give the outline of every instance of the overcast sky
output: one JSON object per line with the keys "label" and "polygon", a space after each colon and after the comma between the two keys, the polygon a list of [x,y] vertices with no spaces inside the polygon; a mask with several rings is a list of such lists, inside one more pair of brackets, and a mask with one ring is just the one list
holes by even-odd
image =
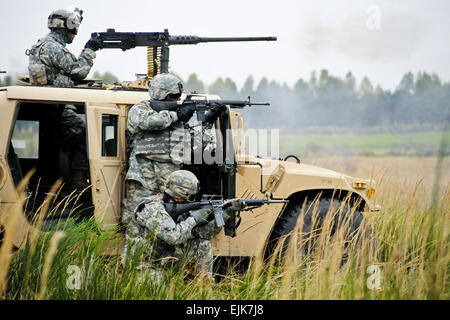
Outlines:
{"label": "overcast sky", "polygon": [[[148,32],[163,31],[166,27],[172,35],[183,34],[209,37],[220,36],[278,36],[278,42],[248,43],[201,44],[194,46],[171,46],[170,68],[186,80],[189,74],[196,72],[200,79],[210,84],[219,76],[233,78],[240,88],[248,74],[252,74],[257,82],[263,77],[293,86],[299,78],[309,79],[311,71],[326,68],[334,75],[344,77],[348,71],[352,71],[359,83],[364,75],[384,88],[394,89],[406,72],[411,71],[415,74],[420,71],[437,73],[444,82],[450,81],[450,1],[444,0],[370,0],[320,0],[315,1],[285,0],[272,1],[258,0],[238,0],[216,1],[209,0],[119,1],[52,0],[44,1],[2,0],[0,26],[0,69],[14,73],[25,71],[29,62],[24,51],[47,33],[47,16],[54,10],[75,5],[84,10],[84,19],[78,35],[68,49],[77,56],[92,33],[114,27],[118,31]],[[99,51],[90,75],[97,70],[101,72],[110,71],[123,80],[133,80],[135,73],[146,73],[146,48],[139,48],[124,52],[110,49]]]}

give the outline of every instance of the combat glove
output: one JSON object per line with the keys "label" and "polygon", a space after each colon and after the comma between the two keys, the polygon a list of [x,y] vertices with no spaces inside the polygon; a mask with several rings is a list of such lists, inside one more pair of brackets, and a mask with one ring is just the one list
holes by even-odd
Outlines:
{"label": "combat glove", "polygon": [[195,110],[195,106],[193,105],[188,105],[188,106],[180,108],[177,111],[177,116],[179,121],[186,122],[191,118]]}
{"label": "combat glove", "polygon": [[85,45],[85,48],[88,48],[94,51],[96,51],[102,48],[102,41],[100,36],[98,33],[94,33]]}
{"label": "combat glove", "polygon": [[197,224],[205,222],[207,222],[207,220],[206,220],[210,213],[210,210],[208,209],[197,209],[199,210],[194,210],[190,211],[191,218],[192,217],[193,217]]}
{"label": "combat glove", "polygon": [[226,108],[226,106],[222,104],[217,104],[210,107],[212,108],[205,114],[205,122],[211,123],[211,124],[215,122],[215,121],[221,114]]}

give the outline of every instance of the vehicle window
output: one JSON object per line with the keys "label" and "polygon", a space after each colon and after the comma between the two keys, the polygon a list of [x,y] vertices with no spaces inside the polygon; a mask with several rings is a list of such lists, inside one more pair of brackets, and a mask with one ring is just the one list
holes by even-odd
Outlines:
{"label": "vehicle window", "polygon": [[39,121],[17,120],[14,129],[11,141],[13,145],[15,152],[19,158],[39,159]]}
{"label": "vehicle window", "polygon": [[116,157],[118,148],[117,147],[118,141],[117,137],[118,127],[118,115],[102,114],[102,156],[112,157]]}

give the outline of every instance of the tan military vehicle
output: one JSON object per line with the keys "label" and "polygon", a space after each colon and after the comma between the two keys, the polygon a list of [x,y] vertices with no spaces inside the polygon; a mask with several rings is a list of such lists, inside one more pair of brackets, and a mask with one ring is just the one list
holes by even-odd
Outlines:
{"label": "tan military vehicle", "polygon": [[[89,161],[91,186],[78,200],[80,207],[73,215],[93,216],[102,229],[120,224],[121,202],[124,196],[125,177],[127,162],[125,129],[128,109],[135,103],[148,99],[148,91],[92,88],[57,88],[22,86],[0,87],[0,226],[3,234],[8,232],[8,222],[13,214],[20,214],[10,209],[23,196],[16,192],[16,187],[30,169],[37,169],[29,182],[27,189],[29,200],[21,211],[13,241],[17,248],[23,244],[31,225],[30,214],[40,206],[58,178],[67,179],[71,174],[65,152],[55,147],[55,128],[58,120],[55,110],[66,104],[75,105],[79,116],[86,120],[86,146]],[[352,214],[360,221],[362,212],[378,209],[373,200],[375,181],[356,178],[330,170],[289,160],[264,159],[247,155],[243,152],[244,139],[243,116],[229,108],[215,124],[217,139],[216,152],[232,152],[234,159],[229,163],[197,164],[188,166],[201,180],[201,194],[222,195],[224,199],[236,198],[269,199],[289,199],[289,204],[280,203],[261,206],[251,211],[241,212],[241,222],[237,228],[235,237],[226,237],[223,231],[213,240],[214,256],[227,256],[250,257],[263,252],[270,241],[290,232],[294,227],[306,198],[312,200],[321,193],[319,208],[326,209],[330,204],[331,197],[342,201],[347,195],[357,206],[357,211],[347,213]],[[60,207],[48,219],[60,219],[67,216],[71,208]],[[66,185],[58,192],[58,199],[62,199],[73,191]]]}

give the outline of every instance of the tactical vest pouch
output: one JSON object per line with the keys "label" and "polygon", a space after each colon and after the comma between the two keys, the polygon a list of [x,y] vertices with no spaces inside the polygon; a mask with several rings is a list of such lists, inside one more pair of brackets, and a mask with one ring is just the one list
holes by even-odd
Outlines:
{"label": "tactical vest pouch", "polygon": [[32,64],[28,67],[29,71],[30,79],[30,84],[33,86],[42,86],[47,85],[47,76],[44,64],[36,63]]}

